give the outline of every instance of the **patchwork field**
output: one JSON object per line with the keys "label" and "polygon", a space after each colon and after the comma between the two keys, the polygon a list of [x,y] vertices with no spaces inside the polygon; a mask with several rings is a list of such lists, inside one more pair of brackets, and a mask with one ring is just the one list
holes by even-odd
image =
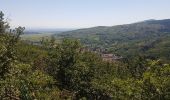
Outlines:
{"label": "patchwork field", "polygon": [[37,34],[25,34],[21,36],[21,39],[24,40],[35,41],[39,41],[43,38],[47,39],[51,38],[51,36],[55,33],[41,33]]}

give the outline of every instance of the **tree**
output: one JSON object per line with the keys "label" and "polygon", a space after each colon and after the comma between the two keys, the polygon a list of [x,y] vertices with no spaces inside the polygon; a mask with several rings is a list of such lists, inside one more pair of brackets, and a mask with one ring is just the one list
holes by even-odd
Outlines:
{"label": "tree", "polygon": [[143,75],[143,86],[144,84],[143,88],[145,92],[145,97],[152,99],[158,99],[159,97],[159,100],[168,100],[170,96],[170,75],[169,77],[170,69],[170,65],[168,64],[161,64],[159,60],[157,61],[151,61],[149,62],[149,66],[147,70]]}
{"label": "tree", "polygon": [[[3,18],[3,14],[1,11],[0,16],[0,21],[1,23],[0,28],[2,33],[0,35],[0,99],[20,100],[21,99],[27,100],[38,99],[54,99],[54,97],[51,97],[55,95],[55,98],[59,97],[59,89],[58,91],[57,87],[53,87],[53,82],[54,84],[53,78],[43,71],[38,69],[34,69],[31,63],[29,62],[24,63],[23,61],[18,59],[17,57],[22,57],[18,55],[22,48],[21,47],[19,48],[20,45],[17,45],[21,43],[22,45],[22,41],[20,41],[20,35],[24,33],[23,32],[25,28],[23,27],[19,27],[13,30],[9,31],[7,31],[7,29],[5,26]],[[35,52],[38,52],[38,50],[36,49],[37,51]],[[30,50],[32,50],[31,47]],[[21,52],[20,52],[21,54],[23,53]],[[48,94],[50,93],[51,95]]]}
{"label": "tree", "polygon": [[[99,78],[107,73],[109,69],[109,65],[107,70],[105,64],[102,64],[102,59],[98,56],[95,54],[91,52],[86,52],[88,51],[82,52],[81,50],[82,48],[79,42],[77,41],[65,39],[66,40],[64,40],[54,48],[52,50],[49,54],[49,59],[48,73],[52,75],[58,82],[58,85],[62,91],[64,89],[71,91],[74,94],[76,99],[80,99],[84,97],[88,99],[107,98],[109,97],[100,89],[93,86],[93,81],[95,78]],[[101,69],[102,67],[102,71]]]}
{"label": "tree", "polygon": [[0,12],[0,34],[4,34],[7,29],[9,29],[9,27],[8,22],[4,21],[4,14],[1,10]]}

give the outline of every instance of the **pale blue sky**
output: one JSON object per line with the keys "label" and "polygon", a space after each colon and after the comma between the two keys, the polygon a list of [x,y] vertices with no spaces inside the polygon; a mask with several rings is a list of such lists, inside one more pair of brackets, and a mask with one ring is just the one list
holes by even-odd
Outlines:
{"label": "pale blue sky", "polygon": [[170,0],[0,0],[0,10],[2,10],[11,21],[10,22],[13,27],[20,26],[18,25],[24,26],[28,28],[78,28],[98,26],[110,26],[122,24],[126,24],[149,19],[169,19],[170,17]]}

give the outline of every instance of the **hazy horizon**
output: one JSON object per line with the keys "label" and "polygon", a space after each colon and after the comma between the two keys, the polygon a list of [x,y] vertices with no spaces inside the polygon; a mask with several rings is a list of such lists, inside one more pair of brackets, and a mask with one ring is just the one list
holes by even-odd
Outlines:
{"label": "hazy horizon", "polygon": [[112,26],[124,24],[128,24],[145,20],[152,19],[160,20],[161,19],[169,19],[170,17],[170,11],[169,7],[170,1],[168,0],[144,0],[140,1],[134,0],[99,0],[88,0],[84,1],[76,0],[52,0],[48,1],[44,0],[36,0],[22,1],[16,0],[10,1],[4,0],[0,0],[0,10],[1,10],[5,13],[6,17],[10,19],[10,23],[12,27],[23,26],[24,26],[28,29],[75,29],[92,27],[99,26]]}

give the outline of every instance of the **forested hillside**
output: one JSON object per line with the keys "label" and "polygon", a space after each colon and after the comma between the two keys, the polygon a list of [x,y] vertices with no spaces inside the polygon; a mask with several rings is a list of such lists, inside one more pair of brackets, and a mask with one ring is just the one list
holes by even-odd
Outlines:
{"label": "forested hillside", "polygon": [[166,60],[170,59],[170,52],[169,54],[170,46],[170,19],[166,19],[164,20],[148,20],[141,22],[131,24],[114,26],[112,27],[108,27],[102,26],[84,29],[81,29],[62,33],[58,35],[55,36],[58,38],[69,38],[80,39],[80,41],[88,47],[91,48],[98,48],[106,50],[108,52],[120,55],[126,57],[127,57],[140,54],[144,54],[149,57],[152,58],[161,58],[165,60]]}
{"label": "forested hillside", "polygon": [[155,60],[147,59],[144,55],[140,56],[136,56],[125,60],[121,62],[111,62],[103,61],[101,57],[97,54],[89,51],[82,51],[82,47],[85,47],[77,40],[63,39],[60,43],[56,43],[54,38],[48,41],[42,41],[40,45],[31,45],[26,42],[21,40],[20,35],[24,33],[24,27],[19,27],[15,29],[10,29],[9,24],[4,19],[4,14],[0,11],[0,99],[3,100],[168,100],[170,97],[170,65],[162,62],[159,59]]}

